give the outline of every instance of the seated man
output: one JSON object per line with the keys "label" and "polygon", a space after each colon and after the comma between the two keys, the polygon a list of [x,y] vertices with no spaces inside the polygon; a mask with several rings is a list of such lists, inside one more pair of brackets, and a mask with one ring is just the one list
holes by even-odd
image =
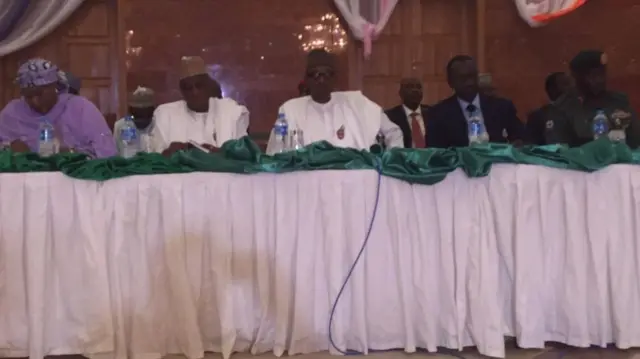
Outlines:
{"label": "seated man", "polygon": [[183,57],[182,61],[181,78],[179,85],[183,100],[173,102],[161,105],[155,110],[153,127],[151,134],[154,151],[169,155],[176,151],[190,147],[189,142],[192,141],[210,150],[223,145],[226,141],[240,138],[246,135],[249,122],[249,112],[245,107],[228,98],[216,98],[221,95],[218,84],[209,76],[203,59],[199,57]]}
{"label": "seated man", "polygon": [[[288,122],[289,130],[302,130],[305,145],[325,140],[335,146],[362,149],[368,149],[376,143],[376,137],[380,134],[384,135],[386,147],[403,147],[402,131],[386,117],[381,107],[367,98],[360,91],[334,92],[335,66],[335,56],[323,50],[315,49],[309,53],[307,59],[305,82],[310,92],[310,96],[298,97],[287,101],[280,108],[279,113],[284,114]],[[267,153],[272,154],[278,146],[273,130],[267,148]]]}
{"label": "seated man", "polygon": [[[151,143],[150,134],[152,126],[153,114],[156,108],[155,95],[153,90],[145,87],[138,87],[134,92],[130,94],[128,104],[128,113],[133,117],[133,121],[138,130],[140,137],[140,146],[143,152],[151,152]],[[114,124],[114,136],[116,140],[116,144],[120,145],[120,131],[126,118],[122,118]]]}
{"label": "seated man", "polygon": [[385,112],[389,119],[394,123],[402,130],[404,143],[404,148],[425,148],[426,122],[429,106],[422,104],[423,96],[423,89],[422,82],[416,78],[405,78],[401,80],[399,94],[402,104],[387,110]]}
{"label": "seated man", "polygon": [[625,94],[606,90],[607,55],[601,51],[581,51],[570,63],[570,69],[576,85],[577,94],[570,94],[561,97],[547,113],[547,143],[562,143],[571,146],[579,146],[593,140],[592,122],[598,110],[603,110],[610,121],[610,129],[616,122],[620,122],[621,128],[626,134],[626,143],[633,148],[640,146],[640,123],[637,115],[631,106],[628,98]]}
{"label": "seated man", "polygon": [[571,79],[563,72],[556,72],[547,76],[545,83],[545,92],[546,92],[550,102],[537,109],[530,113],[526,124],[527,136],[529,142],[536,145],[546,145],[546,139],[547,113],[554,104],[562,96],[570,91],[572,87]]}
{"label": "seated man", "polygon": [[432,147],[446,148],[451,147],[464,147],[469,145],[468,130],[468,122],[472,116],[478,116],[484,124],[490,142],[500,143],[508,141],[517,145],[522,144],[524,137],[524,124],[518,119],[514,105],[511,101],[497,97],[490,96],[480,93],[478,71],[475,61],[470,56],[460,55],[451,59],[447,65],[446,72],[449,86],[453,89],[454,95],[431,107],[427,124],[427,146]]}
{"label": "seated man", "polygon": [[16,80],[21,89],[22,98],[12,100],[0,113],[0,140],[6,143],[10,142],[11,150],[19,152],[37,152],[39,144],[39,128],[41,119],[46,118],[56,130],[56,134],[62,151],[73,150],[97,157],[109,157],[116,154],[115,142],[104,118],[94,104],[84,97],[64,93],[68,85],[55,64],[43,59],[32,59],[20,66]]}

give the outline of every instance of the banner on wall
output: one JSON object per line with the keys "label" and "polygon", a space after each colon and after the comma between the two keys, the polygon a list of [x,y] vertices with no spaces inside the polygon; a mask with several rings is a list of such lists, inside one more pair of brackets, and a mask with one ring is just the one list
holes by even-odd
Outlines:
{"label": "banner on wall", "polygon": [[521,17],[532,27],[538,27],[544,25],[553,20],[569,13],[577,9],[581,6],[585,4],[587,0],[515,0],[515,2]]}

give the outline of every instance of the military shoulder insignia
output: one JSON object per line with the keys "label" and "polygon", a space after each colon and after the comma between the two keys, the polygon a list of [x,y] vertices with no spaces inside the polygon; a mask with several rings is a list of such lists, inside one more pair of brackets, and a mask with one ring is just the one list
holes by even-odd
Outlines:
{"label": "military shoulder insignia", "polygon": [[548,120],[545,125],[546,129],[552,129],[554,126],[554,122],[552,120]]}
{"label": "military shoulder insignia", "polygon": [[343,124],[337,131],[336,134],[339,140],[340,138],[340,140],[344,139],[345,133],[345,129]]}

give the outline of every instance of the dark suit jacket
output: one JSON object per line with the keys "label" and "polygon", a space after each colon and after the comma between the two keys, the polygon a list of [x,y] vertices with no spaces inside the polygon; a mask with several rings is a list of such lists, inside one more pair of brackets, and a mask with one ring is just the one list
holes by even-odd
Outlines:
{"label": "dark suit jacket", "polygon": [[528,142],[535,145],[546,145],[546,127],[547,117],[546,113],[551,104],[547,104],[535,110],[528,115],[526,126],[527,136]]}
{"label": "dark suit jacket", "polygon": [[[469,145],[467,121],[455,94],[430,108],[427,124],[427,143],[428,147],[446,148],[451,147],[464,147]],[[525,139],[525,133],[524,124],[518,119],[515,107],[511,101],[496,97],[487,96],[480,94],[480,107],[490,142],[498,143],[511,142]],[[505,129],[508,135],[507,140],[502,136]]]}
{"label": "dark suit jacket", "polygon": [[[412,148],[412,135],[410,123],[407,115],[404,109],[403,105],[400,105],[387,110],[386,109],[385,114],[389,117],[390,121],[397,125],[402,130],[404,143],[404,148]],[[427,127],[427,118],[428,111],[430,107],[425,105],[421,105],[421,115],[424,122],[425,130]]]}

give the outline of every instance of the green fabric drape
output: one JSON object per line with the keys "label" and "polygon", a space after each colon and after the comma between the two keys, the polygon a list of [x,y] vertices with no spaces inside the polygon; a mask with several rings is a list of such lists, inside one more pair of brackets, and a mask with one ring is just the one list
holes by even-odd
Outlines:
{"label": "green fabric drape", "polygon": [[460,167],[470,177],[486,176],[494,163],[526,164],[589,172],[617,163],[634,164],[640,163],[640,151],[632,151],[624,144],[611,142],[605,139],[592,142],[578,148],[569,148],[558,145],[517,148],[504,144],[490,144],[465,148],[439,149],[394,149],[380,153],[334,147],[326,142],[315,143],[298,152],[292,152],[270,156],[263,154],[255,143],[246,137],[235,141],[226,142],[219,153],[208,154],[197,150],[178,152],[168,159],[158,154],[140,154],[132,159],[114,158],[90,160],[83,154],[70,153],[44,158],[32,153],[16,154],[6,151],[0,151],[0,173],[60,171],[73,178],[100,181],[134,175],[204,172],[250,173],[269,172],[273,173],[316,170],[380,169],[384,175],[413,183],[430,185],[442,181],[448,173]]}

